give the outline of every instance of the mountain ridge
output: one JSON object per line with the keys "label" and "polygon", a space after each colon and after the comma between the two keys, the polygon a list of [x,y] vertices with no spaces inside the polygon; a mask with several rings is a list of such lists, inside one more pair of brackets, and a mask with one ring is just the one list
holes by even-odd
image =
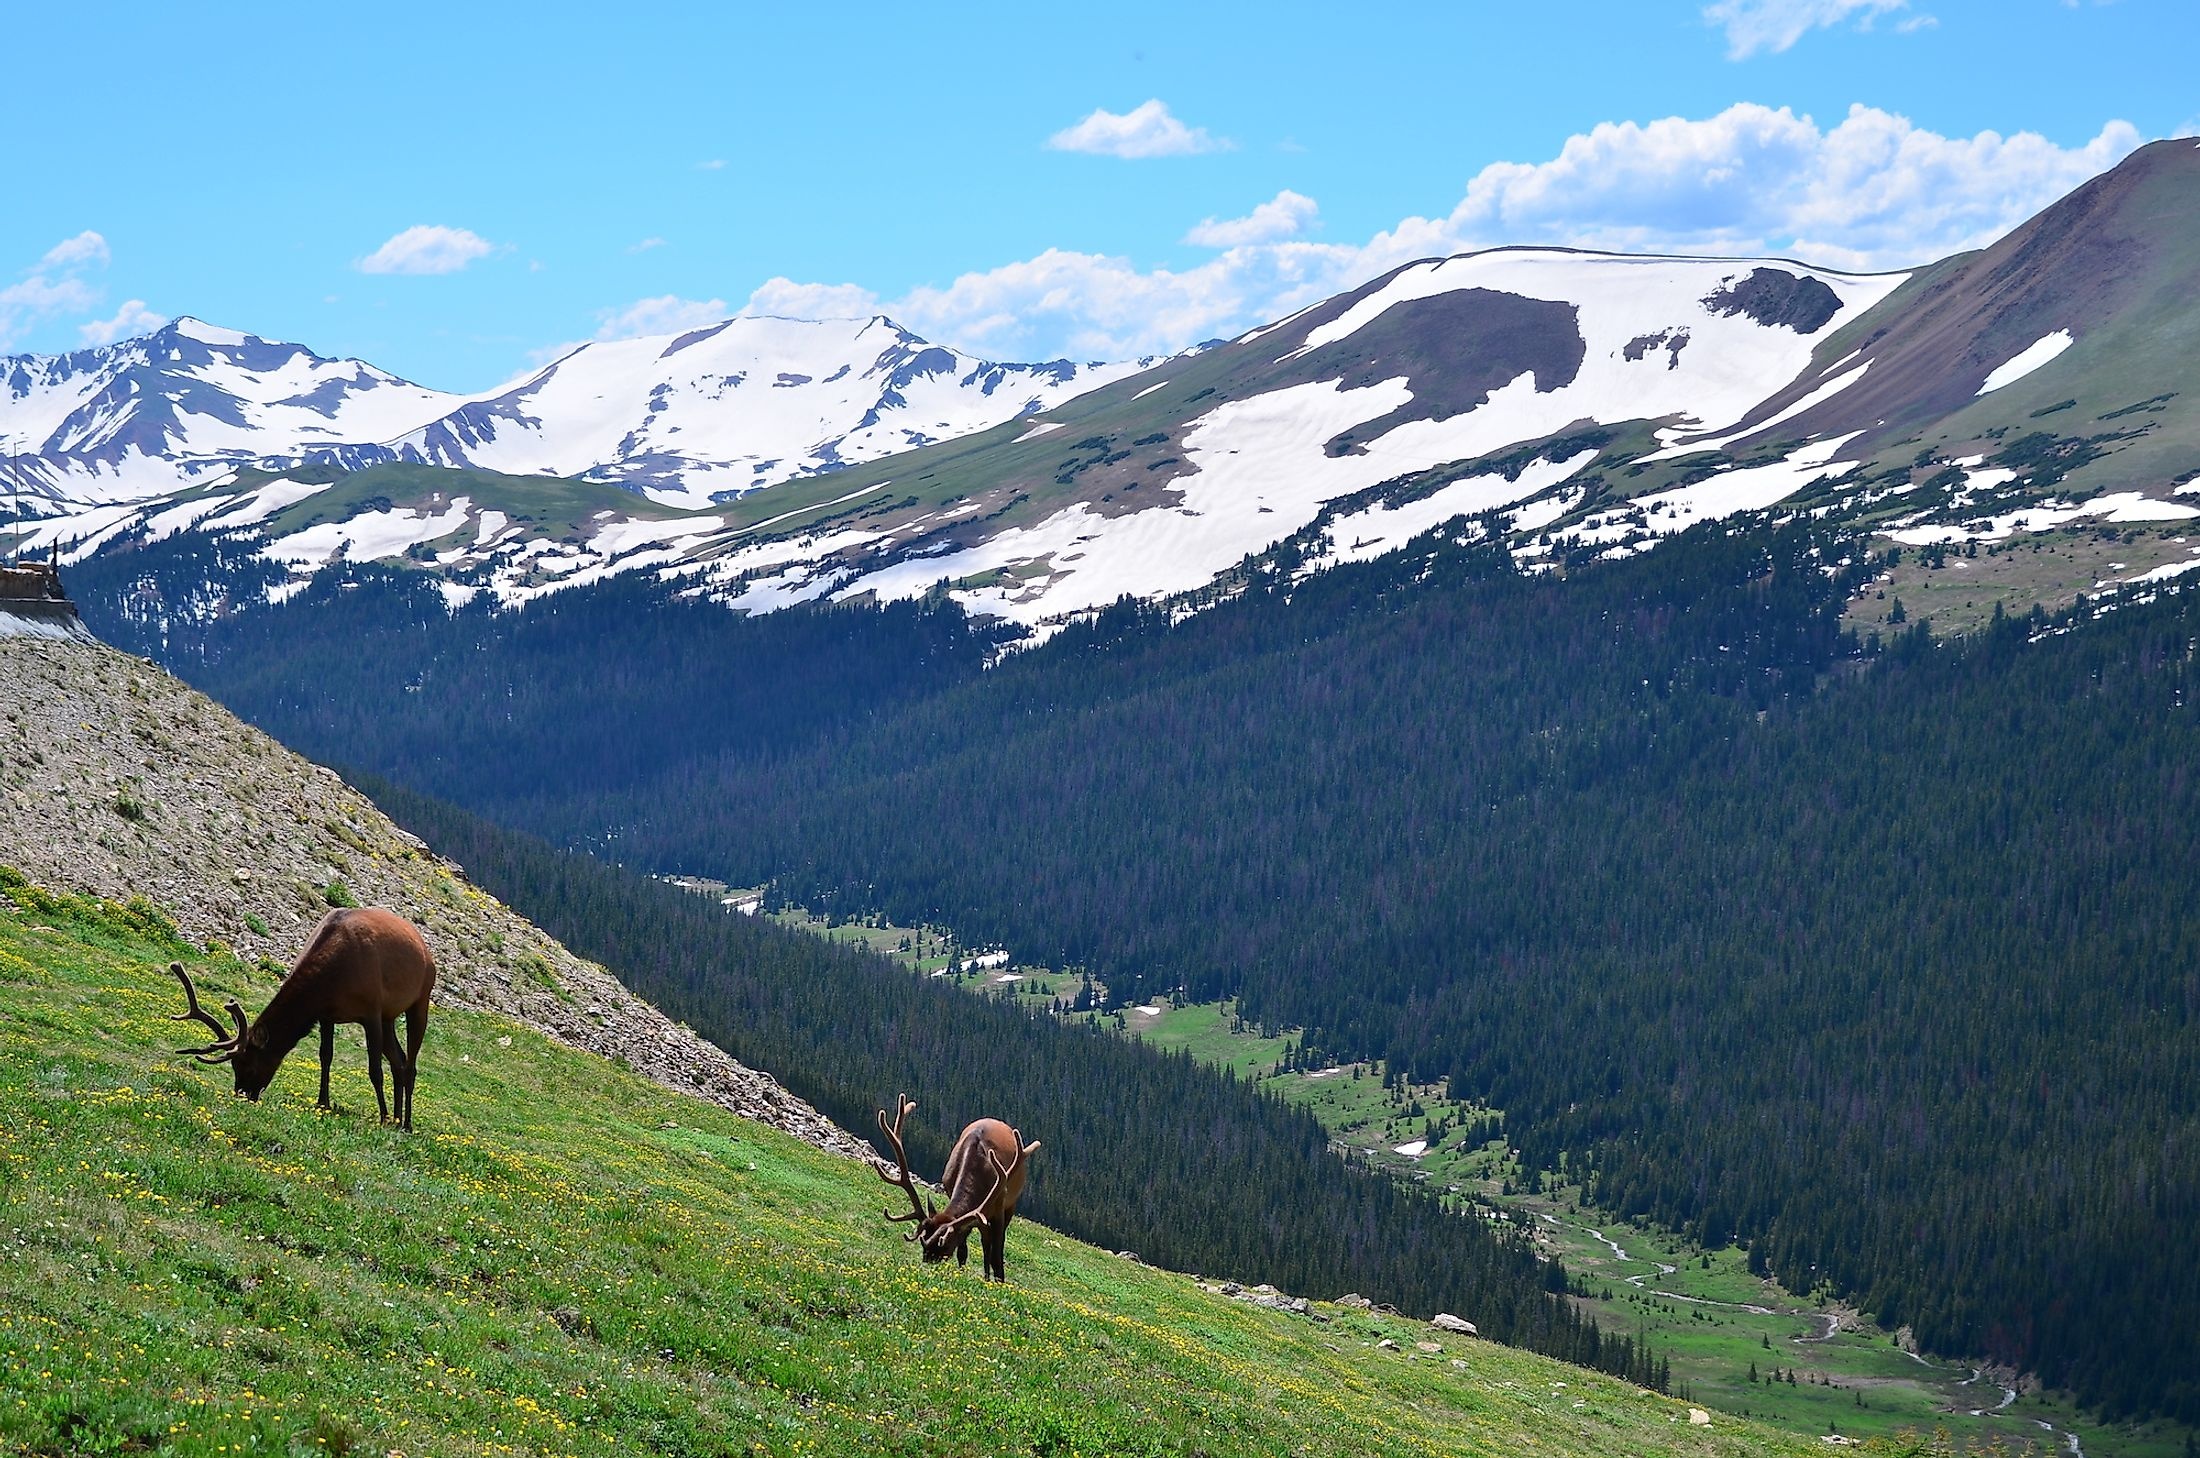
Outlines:
{"label": "mountain ridge", "polygon": [[[72,560],[192,532],[237,540],[289,573],[250,589],[277,602],[336,561],[397,560],[441,578],[450,601],[520,605],[573,585],[639,572],[745,612],[941,592],[1037,641],[1122,596],[1208,602],[1246,559],[1288,550],[1309,568],[1396,549],[1436,526],[1492,537],[1537,571],[1648,550],[1677,532],[1740,512],[1832,514],[1905,546],[1962,545],[2089,523],[2183,522],[2200,457],[2200,246],[2181,222],[2200,207],[2200,152],[2184,140],[2147,146],[1987,248],[1906,272],[1854,274],[1776,258],[1707,258],[1514,245],[1411,263],[1233,339],[1160,361],[1098,367],[989,365],[925,343],[882,316],[818,323],[751,317],[648,339],[591,343],[386,445],[313,448],[321,464],[247,470],[149,501],[74,508],[17,532],[24,546]],[[589,487],[619,489],[583,515],[548,521],[533,499],[574,496],[573,464]],[[357,484],[322,496],[352,513],[307,535],[299,501],[334,484],[329,471],[354,471]],[[2191,567],[2157,553],[2118,583]]]}
{"label": "mountain ridge", "polygon": [[[594,478],[695,505],[994,424],[1141,367],[1053,361],[1027,365],[986,361],[927,342],[883,315],[826,321],[742,315],[680,333],[589,341],[503,384],[472,394],[435,391],[358,360],[323,357],[306,346],[217,326],[185,314],[144,335],[54,356],[0,357],[0,437],[16,442],[8,463],[18,485],[51,502],[97,507],[186,491],[233,470],[331,463],[354,469],[397,461]],[[724,410],[696,410],[725,402],[774,357],[785,365]],[[527,408],[545,397],[563,397],[563,417],[549,421]],[[790,388],[805,398],[796,409],[771,395]],[[699,449],[673,436],[711,435]]]}

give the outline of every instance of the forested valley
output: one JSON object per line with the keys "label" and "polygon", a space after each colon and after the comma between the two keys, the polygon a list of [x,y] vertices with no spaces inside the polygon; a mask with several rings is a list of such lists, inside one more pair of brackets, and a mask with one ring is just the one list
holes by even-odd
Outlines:
{"label": "forested valley", "polygon": [[923,1171],[941,1169],[957,1132],[976,1117],[1009,1116],[1043,1146],[1020,1211],[1071,1234],[1173,1269],[1243,1275],[1326,1297],[1361,1290],[1419,1315],[1470,1310],[1486,1336],[1665,1390],[1666,1366],[1626,1335],[1605,1332],[1564,1299],[1569,1277],[1518,1232],[1329,1157],[1325,1132],[1311,1116],[1193,1061],[949,989],[882,959],[750,917],[580,853],[567,852],[371,777],[363,785],[386,810],[569,946],[616,969],[629,986],[752,1066],[768,1070],[846,1128],[874,1135],[873,1112],[895,1092],[921,1091],[921,1109],[904,1131],[911,1160]]}
{"label": "forested valley", "polygon": [[[945,605],[738,617],[629,586],[573,591],[514,614],[446,610],[434,587],[375,569],[325,579],[278,610],[182,615],[198,565],[160,544],[86,563],[71,582],[104,637],[153,656],[306,752],[633,867],[765,882],[806,905],[932,921],[1139,989],[1224,997],[1340,1056],[1375,1055],[1501,1108],[1526,1160],[1587,1175],[1601,1204],[1728,1240],[1795,1289],[1828,1286],[1938,1350],[2003,1359],[2116,1414],[2200,1415],[2200,1278],[2176,1241],[2200,1213],[2200,904],[2189,850],[2199,802],[2190,702],[2200,603],[2179,595],[2061,622],[2001,621],[1972,641],[1858,643],[1839,630],[1842,601],[1876,569],[1860,541],[1764,525],[1696,530],[1642,557],[1539,576],[1438,536],[1391,558],[1302,577],[1288,554],[1249,572],[1242,593],[1189,618],[1126,603],[981,673],[991,643]],[[391,792],[387,803],[529,914],[836,1114],[854,1118],[919,1067],[957,1091],[933,1106],[941,1124],[997,1089],[1064,1109],[1073,1085],[1039,1071],[1107,1044],[997,1009],[1003,1062],[918,1057],[874,1032],[930,994],[895,972],[830,1023],[707,970],[733,962],[738,920]],[[1214,1256],[1147,1241],[1151,1258],[1209,1265],[1271,1253],[1217,1208]],[[1288,1146],[1320,1137],[1266,1106],[1230,1116]],[[1351,1279],[1336,1271],[1265,1265],[1279,1283]],[[1494,1247],[1473,1279],[1521,1282]],[[1075,1114],[1120,1138],[1130,1111]],[[1076,1226],[1063,1181],[1045,1215]]]}

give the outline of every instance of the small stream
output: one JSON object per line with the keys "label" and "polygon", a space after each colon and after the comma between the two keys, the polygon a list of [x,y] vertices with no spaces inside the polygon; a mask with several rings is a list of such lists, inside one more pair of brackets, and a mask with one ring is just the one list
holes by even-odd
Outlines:
{"label": "small stream", "polygon": [[[1622,1277],[1626,1283],[1652,1296],[1706,1306],[1736,1309],[1759,1315],[1778,1315],[1773,1308],[1754,1304],[1717,1301],[1649,1287],[1650,1273]],[[1611,1250],[1616,1261],[1654,1266],[1658,1277],[1675,1275],[1677,1267],[1666,1263],[1634,1257],[1601,1230],[1583,1225],[1571,1225],[1546,1212],[1538,1212],[1541,1219],[1559,1228],[1571,1228],[1588,1235]],[[2071,1458],[2085,1458],[2079,1436],[2034,1417],[2035,1426],[2050,1434],[2060,1436]],[[1818,1335],[1797,1338],[1799,1342],[1822,1343],[1831,1340],[1840,1329],[1840,1316],[1830,1313],[1812,1313],[1826,1325]],[[2001,1401],[1992,1409],[1970,1409],[1967,1414],[1978,1419],[2000,1414],[2015,1402],[2020,1393],[2012,1387],[2001,1386]],[[1973,1368],[1971,1375],[1955,1385],[1962,1388],[1980,1382],[1984,1375],[1983,1368]],[[1935,1365],[1922,1355],[1904,1349],[1904,1354],[1930,1371]]]}
{"label": "small stream", "polygon": [[[1650,1295],[1702,1306],[1734,1309],[1760,1315],[1778,1314],[1771,1308],[1748,1303],[1728,1302],[1696,1297],[1647,1286],[1650,1275],[1646,1273],[1623,1277],[1625,1282]],[[1677,1267],[1666,1263],[1633,1257],[1602,1231],[1587,1226],[1575,1225],[1570,1227],[1587,1234],[1610,1249],[1618,1261],[1656,1266],[1656,1275],[1661,1277],[1676,1274]],[[1542,1213],[1541,1218],[1554,1225],[1566,1228],[1566,1223],[1547,1213]]]}

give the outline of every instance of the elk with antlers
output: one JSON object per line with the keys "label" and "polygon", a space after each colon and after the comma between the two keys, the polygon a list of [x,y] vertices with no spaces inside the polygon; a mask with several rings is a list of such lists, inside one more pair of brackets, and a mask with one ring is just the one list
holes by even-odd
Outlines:
{"label": "elk with antlers", "polygon": [[889,1222],[918,1222],[915,1230],[905,1233],[904,1239],[920,1243],[925,1263],[939,1262],[952,1253],[959,1265],[966,1263],[968,1234],[974,1224],[980,1232],[986,1277],[1005,1282],[1005,1238],[1026,1181],[1028,1157],[1041,1146],[1037,1140],[1025,1146],[1018,1131],[999,1120],[985,1118],[972,1122],[962,1132],[949,1157],[941,1183],[949,1201],[941,1211],[919,1194],[911,1174],[901,1138],[902,1123],[917,1104],[901,1094],[892,1121],[881,1108],[877,1120],[898,1161],[898,1174],[877,1168],[882,1181],[900,1186],[911,1199],[911,1213],[885,1212]]}
{"label": "elk with antlers", "polygon": [[[316,1023],[321,1030],[319,1106],[330,1107],[329,1081],[336,1023],[359,1023],[364,1027],[370,1073],[384,1123],[393,1117],[384,1092],[382,1065],[385,1055],[392,1066],[397,1122],[411,1130],[415,1076],[436,976],[433,958],[418,929],[387,909],[369,908],[332,910],[318,926],[294,966],[258,1018],[248,1022],[240,1004],[232,997],[223,1006],[235,1025],[233,1032],[200,1007],[192,981],[179,962],[169,968],[182,983],[188,1009],[172,1020],[197,1020],[215,1032],[218,1041],[201,1048],[178,1050],[208,1064],[229,1063],[234,1074],[236,1092],[256,1101],[285,1057]],[[401,1045],[395,1023],[402,1012],[408,1032]]]}

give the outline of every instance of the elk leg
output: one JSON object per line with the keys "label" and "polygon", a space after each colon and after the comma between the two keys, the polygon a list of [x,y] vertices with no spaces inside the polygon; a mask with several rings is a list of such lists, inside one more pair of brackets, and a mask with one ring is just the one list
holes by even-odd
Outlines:
{"label": "elk leg", "polygon": [[366,1036],[370,1077],[376,1095],[381,1122],[387,1123],[389,1119],[389,1106],[385,1096],[383,1074],[384,1024],[378,1019],[369,1016],[363,1024]]}
{"label": "elk leg", "polygon": [[325,1020],[320,1024],[320,1082],[318,1106],[323,1109],[332,1109],[330,1085],[331,1068],[334,1052],[334,1022]]}
{"label": "elk leg", "polygon": [[383,1050],[391,1066],[393,1122],[403,1126],[407,1116],[407,1091],[409,1084],[409,1065],[397,1034],[396,1019],[392,1016],[381,1020]]}
{"label": "elk leg", "polygon": [[425,1035],[428,1011],[427,1004],[423,1001],[407,1011],[407,1060],[404,1105],[404,1128],[411,1130],[419,1051]]}
{"label": "elk leg", "polygon": [[967,1228],[959,1233],[955,1248],[955,1251],[958,1267],[967,1266],[967,1256],[968,1234]]}
{"label": "elk leg", "polygon": [[1009,1218],[1005,1215],[999,1222],[987,1226],[982,1235],[987,1277],[1005,1283],[1005,1239]]}

